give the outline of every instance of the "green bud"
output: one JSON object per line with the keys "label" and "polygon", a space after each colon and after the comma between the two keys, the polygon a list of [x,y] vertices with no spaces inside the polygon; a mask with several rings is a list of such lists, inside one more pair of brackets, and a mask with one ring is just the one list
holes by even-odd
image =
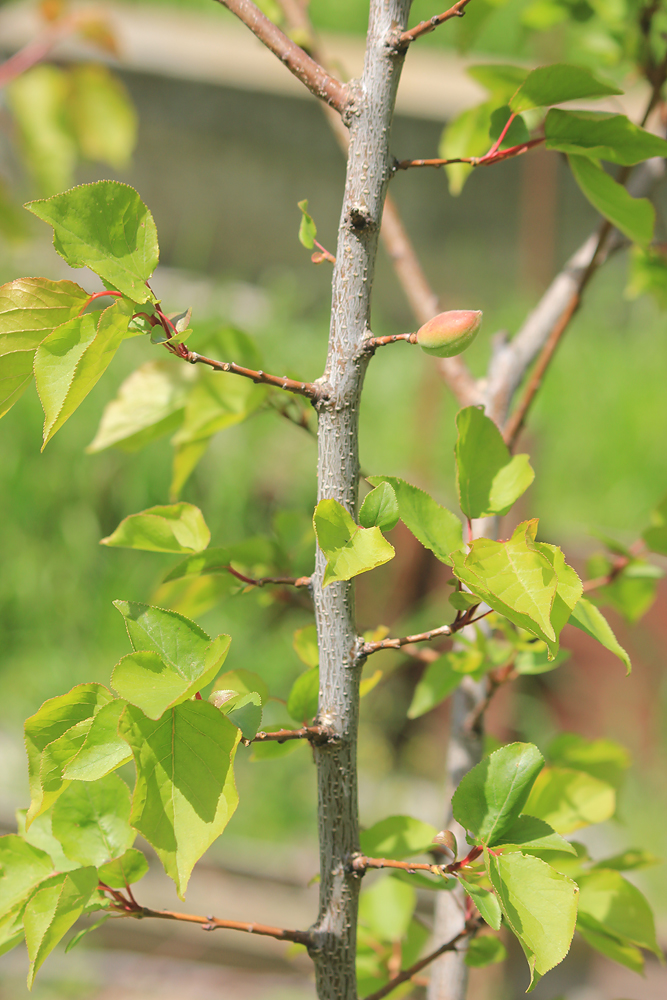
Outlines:
{"label": "green bud", "polygon": [[473,341],[481,324],[482,316],[482,311],[466,310],[451,310],[437,315],[430,320],[420,328],[416,335],[416,341],[426,353],[439,357],[450,357],[462,353]]}

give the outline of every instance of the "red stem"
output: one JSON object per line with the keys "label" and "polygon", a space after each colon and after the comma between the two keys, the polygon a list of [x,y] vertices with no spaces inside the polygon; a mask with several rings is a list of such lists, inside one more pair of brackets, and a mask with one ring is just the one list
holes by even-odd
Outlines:
{"label": "red stem", "polygon": [[79,311],[78,316],[81,316],[85,309],[95,300],[99,298],[111,296],[114,297],[122,297],[122,293],[118,291],[109,290],[106,290],[91,294]]}
{"label": "red stem", "polygon": [[495,155],[503,141],[517,113],[512,112],[499,137],[489,151],[482,159],[487,160]]}

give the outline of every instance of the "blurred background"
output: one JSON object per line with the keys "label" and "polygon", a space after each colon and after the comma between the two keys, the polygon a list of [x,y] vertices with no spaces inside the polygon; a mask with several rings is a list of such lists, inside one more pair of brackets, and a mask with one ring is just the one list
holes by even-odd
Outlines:
{"label": "blurred background", "polygon": [[[169,311],[192,309],[196,336],[233,325],[254,337],[266,369],[312,380],[322,371],[328,328],[330,266],[314,266],[298,240],[299,200],[307,198],[323,244],[333,252],[344,176],[344,161],[319,107],[226,11],[209,0],[101,4],[111,41],[101,46],[67,36],[51,52],[50,64],[65,68],[78,60],[111,65],[136,110],[138,129],[135,152],[114,167],[80,160],[73,171],[77,183],[111,176],[134,185],[156,218],[162,253],[154,287]],[[168,501],[172,451],[167,437],[136,453],[113,449],[86,455],[106,405],[130,373],[161,350],[131,339],[91,395],[40,455],[42,410],[32,387],[0,424],[0,822],[4,833],[14,829],[14,809],[28,804],[21,724],[45,700],[84,680],[108,681],[112,666],[128,648],[113,599],[150,601],[172,561],[166,556],[98,547],[125,515]],[[501,538],[524,516],[539,516],[541,537],[559,545],[582,574],[603,533],[629,545],[637,539],[667,487],[665,314],[647,297],[632,301],[624,292],[628,260],[620,253],[598,274],[550,370],[521,442],[536,468],[536,481],[502,528]],[[556,271],[596,224],[595,216],[556,156],[537,153],[474,173],[459,198],[451,197],[441,171],[397,174],[391,189],[443,308],[484,309],[484,329],[466,357],[477,374],[485,370],[492,336],[501,328],[513,333]],[[662,583],[652,608],[637,626],[609,610],[609,619],[635,665],[629,679],[613,656],[571,628],[563,636],[573,656],[554,673],[520,679],[498,693],[487,718],[494,740],[527,739],[542,747],[560,730],[614,739],[629,747],[633,760],[616,820],[584,832],[593,856],[639,845],[664,857],[667,850],[666,704],[667,587]],[[60,950],[47,962],[33,992],[41,1000],[227,999],[296,1000],[314,997],[308,958],[278,942],[225,932],[211,936],[192,928],[119,921],[108,925],[65,958]],[[317,912],[314,770],[308,746],[295,744],[293,754],[263,763],[238,752],[237,779],[242,806],[197,870],[186,900],[190,911],[306,928]],[[277,511],[289,509],[295,537],[304,538],[316,497],[314,438],[268,409],[216,436],[181,494],[203,510],[217,546],[280,530]],[[363,402],[361,460],[364,471],[404,476],[456,508],[453,457],[455,404],[426,355],[400,344],[377,355],[369,370]],[[441,827],[448,704],[412,722],[404,715],[422,667],[417,662],[387,651],[375,657],[384,677],[363,702],[360,756],[362,823],[405,812]],[[443,29],[410,51],[391,144],[397,158],[435,156],[444,123],[481,98],[457,52]],[[227,667],[258,671],[282,698],[303,668],[292,646],[293,632],[312,621],[306,607],[260,592],[230,597],[196,615],[205,630],[234,636]],[[444,612],[447,590],[440,566],[399,526],[392,534],[397,560],[358,582],[359,627],[387,626],[395,635],[433,623]],[[40,194],[39,156],[56,163],[57,147],[17,156],[16,122],[0,103],[0,169],[10,192],[0,204],[0,282],[24,275],[68,276],[42,224],[12,206]],[[535,991],[537,1000],[654,1000],[667,985],[657,961],[649,959],[644,980],[575,942],[571,954]],[[325,47],[351,76],[359,70],[367,8],[363,0],[312,0],[311,12]],[[375,335],[403,332],[415,326],[386,254],[381,250],[374,299]],[[512,952],[511,964],[472,972],[471,1000],[509,1000],[525,991],[527,979],[523,957]],[[0,60],[45,31],[44,6],[0,4]],[[660,940],[667,945],[667,879],[664,866],[633,876],[657,910]],[[0,958],[0,998],[27,997],[23,947]],[[175,907],[176,895],[156,864],[139,888],[146,905]],[[412,21],[437,12],[434,4],[418,0]],[[427,918],[433,901],[425,896],[418,905]]]}

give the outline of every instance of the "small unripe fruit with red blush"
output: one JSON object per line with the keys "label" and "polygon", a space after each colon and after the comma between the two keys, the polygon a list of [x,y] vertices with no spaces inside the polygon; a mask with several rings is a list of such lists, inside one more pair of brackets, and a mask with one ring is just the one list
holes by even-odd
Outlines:
{"label": "small unripe fruit with red blush", "polygon": [[416,335],[416,342],[426,353],[439,357],[451,357],[459,354],[465,350],[473,341],[481,324],[482,316],[482,311],[466,310],[452,310],[438,314],[421,327]]}

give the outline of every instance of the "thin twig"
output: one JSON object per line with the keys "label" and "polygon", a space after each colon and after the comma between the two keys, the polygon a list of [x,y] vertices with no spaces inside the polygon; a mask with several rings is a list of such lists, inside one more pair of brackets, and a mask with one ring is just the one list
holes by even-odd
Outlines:
{"label": "thin twig", "polygon": [[183,360],[193,364],[201,363],[209,366],[217,371],[232,373],[251,379],[254,383],[270,385],[285,391],[304,396],[314,401],[318,401],[324,398],[324,394],[321,388],[315,383],[301,382],[291,379],[286,376],[281,377],[243,367],[231,362],[223,362],[206,357],[189,350],[185,344],[179,343],[166,342],[165,346],[172,353]]}
{"label": "thin twig", "polygon": [[446,159],[441,158],[405,160],[397,161],[394,166],[395,171],[426,167],[439,168],[454,164],[466,164],[473,167],[492,165],[517,156],[544,143],[544,137],[539,137],[503,150],[499,150],[494,147],[486,154],[480,157],[465,157]]}
{"label": "thin twig", "polygon": [[446,864],[420,863],[381,858],[374,858],[359,854],[354,857],[351,862],[351,869],[356,872],[364,872],[368,869],[379,869],[390,868],[404,870],[408,872],[421,871],[428,871],[437,875],[458,873],[461,869],[473,864],[481,855],[484,849],[480,846],[473,846],[465,857],[460,860],[455,860]]}
{"label": "thin twig", "polygon": [[348,108],[350,101],[350,89],[330,74],[297,44],[285,34],[250,0],[217,0],[239,18],[269,50],[273,52],[280,60],[312,93],[341,114]]}
{"label": "thin twig", "polygon": [[133,916],[139,918],[154,918],[179,921],[200,924],[204,930],[211,931],[218,929],[229,929],[299,943],[308,947],[313,943],[309,932],[279,928],[252,922],[247,922],[223,920],[210,916],[203,916],[187,914],[166,910],[155,910],[142,906],[136,911],[128,913],[128,916]]}
{"label": "thin twig", "polygon": [[396,342],[403,341],[413,344],[417,344],[417,333],[408,333],[378,337],[371,337],[364,343],[363,352],[373,354],[378,347],[389,345]]}
{"label": "thin twig", "polygon": [[254,578],[246,576],[233,568],[230,564],[222,567],[235,577],[250,586],[262,587],[266,585],[291,586],[298,588],[309,587],[311,583],[311,576],[303,576],[298,578],[290,577],[266,577]]}
{"label": "thin twig", "polygon": [[564,311],[553,328],[539,356],[521,400],[516,409],[509,418],[503,430],[503,437],[509,449],[512,450],[525,422],[530,407],[542,383],[543,378],[563,335],[568,327],[581,302],[581,291],[577,290],[571,298]]}
{"label": "thin twig", "polygon": [[363,1000],[382,1000],[401,984],[408,981],[445,952],[457,950],[456,945],[465,938],[474,936],[480,928],[480,919],[472,919],[467,921],[463,930],[453,938],[422,959],[403,971],[384,986],[372,994],[366,996]]}
{"label": "thin twig", "polygon": [[267,742],[275,742],[282,743],[293,740],[305,739],[314,744],[326,743],[332,738],[332,732],[327,727],[315,725],[316,726],[305,726],[298,729],[282,729],[271,732],[259,731],[254,738],[248,741],[248,744],[256,742],[262,743]]}
{"label": "thin twig", "polygon": [[396,638],[389,638],[376,642],[364,642],[359,648],[359,656],[364,657],[384,649],[394,649],[414,643],[429,641],[440,636],[451,636],[485,617],[491,612],[491,608],[474,618],[470,617],[478,606],[476,605],[449,625],[445,625],[432,630],[417,634]]}
{"label": "thin twig", "polygon": [[459,0],[452,7],[445,12],[420,23],[414,27],[402,33],[399,37],[396,47],[399,51],[405,48],[418,38],[433,31],[440,25],[451,19],[464,16],[465,8],[471,0]]}

